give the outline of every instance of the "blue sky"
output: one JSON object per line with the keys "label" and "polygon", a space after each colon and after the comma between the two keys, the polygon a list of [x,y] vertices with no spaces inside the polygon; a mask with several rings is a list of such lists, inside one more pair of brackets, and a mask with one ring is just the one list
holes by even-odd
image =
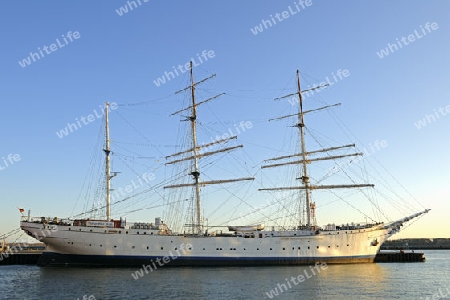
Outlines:
{"label": "blue sky", "polygon": [[[445,110],[450,103],[447,87],[450,78],[448,56],[450,44],[449,2],[443,1],[313,1],[295,14],[288,11],[297,5],[292,1],[205,1],[187,2],[135,1],[138,6],[121,15],[116,11],[128,5],[126,1],[84,1],[59,2],[10,1],[3,3],[3,16],[0,20],[3,48],[0,60],[2,82],[0,92],[2,104],[0,157],[18,154],[20,159],[7,167],[0,159],[1,234],[17,228],[19,220],[18,206],[32,210],[32,215],[67,216],[80,211],[84,199],[78,201],[101,125],[99,117],[61,139],[55,134],[70,123],[94,113],[106,101],[118,103],[118,108],[110,113],[112,138],[126,143],[144,138],[152,147],[136,146],[136,153],[149,158],[132,163],[143,168],[137,172],[156,172],[156,183],[169,173],[159,166],[163,157],[175,150],[179,118],[167,116],[182,107],[181,99],[172,93],[188,84],[188,78],[184,73],[159,86],[153,82],[179,64],[184,65],[203,51],[212,51],[214,55],[194,69],[196,80],[218,73],[216,77],[203,85],[198,98],[207,98],[220,91],[228,94],[207,105],[199,112],[212,127],[222,121],[214,132],[225,133],[241,121],[251,122],[252,127],[238,136],[253,164],[246,170],[255,173],[264,158],[290,153],[284,132],[288,124],[265,121],[296,110],[286,99],[276,102],[271,100],[295,90],[295,70],[301,70],[303,88],[330,79],[341,69],[350,74],[305,102],[311,108],[342,101],[342,106],[329,113],[311,115],[307,120],[338,142],[342,136],[331,133],[338,128],[330,122],[337,115],[352,132],[359,149],[368,149],[378,140],[388,144],[370,157],[383,165],[395,179],[393,189],[419,210],[423,208],[412,197],[432,211],[397,237],[449,237],[448,212],[450,151],[448,137],[450,119]],[[321,210],[321,199],[317,197],[319,223],[340,222],[342,217],[361,217],[349,213],[346,205],[334,206],[332,211]],[[250,29],[286,10],[289,16],[256,34]],[[57,49],[24,67],[18,63],[52,43]],[[415,35],[414,41],[391,48],[389,55],[380,58],[380,51],[409,35]],[[128,219],[151,219],[163,211],[150,211],[144,214],[128,215]],[[137,175],[131,174],[115,180],[116,187],[125,185]],[[265,193],[251,197],[255,207],[267,201]],[[78,32],[78,39],[63,41],[69,32]],[[205,213],[213,209],[214,201],[205,202]],[[204,143],[212,140],[208,133],[201,138]],[[424,32],[427,22],[436,28]],[[132,128],[124,119],[133,121]],[[390,211],[387,201],[385,211]],[[57,45],[57,38],[63,47]]]}

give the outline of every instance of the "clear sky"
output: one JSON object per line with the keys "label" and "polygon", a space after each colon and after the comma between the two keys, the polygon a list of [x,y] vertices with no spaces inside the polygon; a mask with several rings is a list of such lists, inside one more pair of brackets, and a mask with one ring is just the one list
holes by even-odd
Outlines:
{"label": "clear sky", "polygon": [[[182,67],[193,58],[199,66],[194,67],[197,80],[217,72],[217,77],[203,84],[199,96],[203,99],[222,91],[228,93],[199,111],[212,126],[216,120],[224,120],[216,131],[219,135],[236,129],[235,124],[250,122],[248,127],[237,135],[253,165],[246,169],[259,176],[262,159],[291,152],[281,146],[285,124],[265,121],[296,110],[287,99],[276,102],[272,99],[295,91],[295,70],[301,70],[303,87],[330,80],[334,85],[305,100],[309,110],[323,103],[342,103],[333,113],[315,114],[308,118],[330,137],[338,127],[328,124],[329,116],[338,116],[352,132],[359,149],[369,149],[382,140],[384,147],[373,148],[371,159],[381,163],[394,178],[380,174],[393,183],[394,190],[418,211],[426,207],[433,210],[396,237],[450,237],[449,213],[450,183],[450,99],[448,89],[450,78],[450,26],[448,1],[275,1],[119,1],[4,1],[0,21],[2,48],[0,59],[0,97],[2,105],[0,124],[0,234],[18,228],[20,215],[16,207],[30,209],[35,216],[68,216],[82,208],[81,192],[101,125],[100,106],[107,101],[119,105],[111,114],[111,132],[113,141],[129,142],[142,135],[151,146],[136,148],[148,160],[131,163],[145,167],[139,171],[156,172],[155,182],[162,181],[165,173],[159,163],[175,149],[179,117],[168,116],[182,107],[179,97],[173,96],[173,92],[184,87],[188,79]],[[362,219],[360,214],[349,214],[347,205],[334,206],[330,213],[320,198],[315,198],[318,208],[318,222],[323,224],[348,220],[347,216]],[[130,220],[151,220],[161,212],[148,210],[143,215],[127,215]],[[61,138],[57,134],[70,123],[82,122],[86,123]],[[266,202],[267,194],[262,193],[251,203],[255,208]],[[124,186],[136,175],[116,180],[116,186]],[[388,201],[380,201],[386,213],[392,210]],[[200,142],[208,143],[215,137],[207,133]],[[205,202],[205,212],[213,210],[214,202]],[[402,215],[392,213],[394,219]]]}

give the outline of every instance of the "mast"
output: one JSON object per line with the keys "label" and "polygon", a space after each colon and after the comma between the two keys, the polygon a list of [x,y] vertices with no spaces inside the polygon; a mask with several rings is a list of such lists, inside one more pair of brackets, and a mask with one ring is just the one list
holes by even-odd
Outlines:
{"label": "mast", "polygon": [[299,99],[299,112],[294,114],[287,115],[273,119],[268,120],[270,121],[281,120],[287,118],[297,116],[297,123],[292,127],[297,127],[299,130],[301,145],[301,153],[277,157],[266,160],[265,162],[289,159],[295,157],[301,157],[301,160],[297,160],[285,161],[261,166],[262,169],[289,165],[302,165],[302,176],[296,179],[302,179],[302,185],[290,187],[260,188],[259,191],[267,191],[276,190],[280,191],[285,190],[305,190],[306,222],[306,228],[310,230],[312,226],[311,221],[313,210],[313,217],[315,220],[315,203],[311,202],[311,190],[330,189],[355,188],[373,187],[373,184],[354,184],[332,185],[312,185],[307,171],[307,164],[316,161],[332,160],[346,157],[357,156],[362,156],[364,153],[355,153],[332,156],[328,154],[327,156],[316,158],[309,158],[309,155],[325,152],[335,151],[344,148],[355,147],[355,144],[346,145],[326,148],[308,152],[306,151],[304,115],[308,113],[330,108],[340,105],[340,103],[305,111],[303,109],[303,100],[302,93],[323,88],[330,84],[327,84],[316,86],[308,90],[301,90],[300,77],[300,73],[298,69],[296,73],[297,79],[297,90],[296,92],[274,99],[277,100],[297,95]]}
{"label": "mast", "polygon": [[299,70],[297,70],[297,91],[299,99],[299,107],[298,122],[297,126],[300,131],[301,145],[302,161],[303,169],[302,182],[305,188],[306,200],[306,204],[307,222],[306,227],[309,229],[311,225],[311,221],[310,200],[311,194],[309,184],[309,179],[307,171],[306,148],[305,144],[304,125],[303,100],[301,91]]}
{"label": "mast", "polygon": [[191,92],[192,107],[191,110],[191,115],[189,118],[191,122],[192,135],[193,151],[193,160],[194,158],[193,167],[194,170],[190,173],[194,178],[195,190],[196,207],[197,227],[197,233],[199,234],[203,231],[201,221],[201,208],[200,191],[199,178],[200,174],[198,164],[198,160],[199,160],[198,156],[197,137],[196,121],[197,115],[196,109],[195,94],[195,89],[193,73],[193,65],[191,60],[190,65]]}
{"label": "mast", "polygon": [[201,210],[201,193],[200,186],[203,186],[215,184],[220,184],[246,180],[254,180],[254,177],[220,180],[200,181],[200,177],[199,162],[200,158],[232,150],[243,147],[243,145],[234,146],[204,153],[200,153],[200,149],[216,144],[225,143],[238,137],[234,136],[203,145],[198,146],[197,137],[197,108],[198,106],[217,98],[226,93],[222,93],[200,102],[196,102],[195,91],[195,87],[200,84],[217,75],[214,74],[209,77],[196,82],[194,81],[193,70],[193,64],[191,60],[190,65],[190,86],[174,93],[176,94],[191,89],[191,105],[188,107],[172,113],[171,116],[189,110],[191,115],[186,118],[186,121],[191,121],[192,148],[167,156],[166,159],[171,158],[185,154],[191,154],[190,156],[179,158],[166,163],[166,165],[174,164],[186,161],[192,161],[192,171],[188,174],[193,177],[194,181],[193,183],[181,184],[175,184],[163,187],[167,188],[195,187],[195,210],[196,224],[192,224],[193,232],[199,235],[203,233],[203,228]]}
{"label": "mast", "polygon": [[105,150],[104,148],[105,156],[105,168],[106,190],[106,219],[108,222],[111,218],[110,197],[110,179],[112,178],[110,174],[110,157],[109,134],[109,121],[108,116],[109,118],[108,112],[109,104],[110,103],[106,102],[105,107]]}

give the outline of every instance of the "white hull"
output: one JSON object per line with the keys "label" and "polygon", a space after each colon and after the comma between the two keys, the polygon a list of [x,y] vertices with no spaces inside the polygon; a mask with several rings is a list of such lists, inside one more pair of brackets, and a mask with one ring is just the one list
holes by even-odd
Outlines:
{"label": "white hull", "polygon": [[392,229],[386,227],[382,224],[366,229],[323,231],[318,232],[302,230],[282,231],[255,231],[253,237],[235,235],[231,236],[208,236],[174,235],[159,234],[157,230],[87,227],[79,226],[51,225],[22,221],[20,227],[29,234],[39,239],[47,245],[46,254],[58,255],[59,259],[53,259],[43,264],[117,265],[139,265],[143,262],[165,257],[176,257],[170,265],[209,265],[213,264],[230,265],[283,264],[309,264],[321,261],[329,263],[340,263],[373,262],[381,244],[390,236]]}

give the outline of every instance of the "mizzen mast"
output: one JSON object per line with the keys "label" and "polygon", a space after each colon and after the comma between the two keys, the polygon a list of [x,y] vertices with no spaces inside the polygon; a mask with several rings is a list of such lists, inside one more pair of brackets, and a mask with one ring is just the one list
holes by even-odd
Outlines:
{"label": "mizzen mast", "polygon": [[105,158],[106,164],[105,162],[106,190],[106,219],[108,222],[111,218],[111,213],[110,192],[110,179],[112,178],[110,174],[110,156],[109,133],[109,117],[108,112],[109,104],[110,103],[106,102],[105,107],[105,148],[104,150],[105,154]]}
{"label": "mizzen mast", "polygon": [[197,108],[198,106],[217,98],[225,93],[220,94],[200,102],[196,102],[195,92],[196,86],[216,76],[216,74],[214,74],[209,77],[196,82],[194,81],[193,70],[193,65],[191,60],[190,67],[190,86],[174,93],[177,94],[190,89],[191,91],[191,105],[188,107],[175,112],[170,115],[174,115],[190,110],[191,115],[186,118],[186,121],[190,121],[191,125],[192,144],[192,148],[167,156],[166,159],[186,154],[191,154],[190,156],[176,159],[166,163],[166,165],[173,164],[188,160],[192,161],[192,171],[188,174],[192,176],[194,182],[186,184],[176,184],[163,187],[166,188],[178,188],[191,186],[195,187],[195,202],[196,222],[193,226],[194,233],[198,234],[202,234],[203,230],[201,210],[201,192],[200,187],[206,185],[226,183],[247,180],[254,180],[254,178],[252,177],[233,179],[206,181],[200,181],[199,159],[203,157],[212,155],[218,153],[229,151],[243,147],[243,145],[234,146],[200,154],[200,150],[204,147],[208,147],[215,144],[224,143],[237,138],[237,136],[233,136],[228,138],[219,140],[205,145],[199,146],[197,140]]}
{"label": "mizzen mast", "polygon": [[110,169],[110,156],[111,150],[110,150],[109,127],[109,104],[107,101],[105,104],[105,113],[104,111],[105,117],[105,149],[102,150],[105,152],[105,169],[106,191],[106,220],[109,221],[111,220],[111,210],[110,195],[111,189],[110,184],[110,180],[117,175],[117,172],[113,172],[113,174],[111,174]]}

